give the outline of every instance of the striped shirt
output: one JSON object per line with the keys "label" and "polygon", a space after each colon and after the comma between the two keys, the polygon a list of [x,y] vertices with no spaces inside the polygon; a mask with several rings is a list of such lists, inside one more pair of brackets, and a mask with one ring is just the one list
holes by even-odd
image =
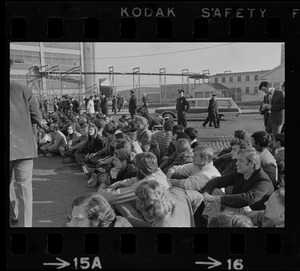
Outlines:
{"label": "striped shirt", "polygon": [[160,152],[160,158],[161,158],[166,155],[168,151],[168,147],[170,143],[173,139],[173,135],[171,131],[158,131],[154,133],[156,140],[159,146]]}

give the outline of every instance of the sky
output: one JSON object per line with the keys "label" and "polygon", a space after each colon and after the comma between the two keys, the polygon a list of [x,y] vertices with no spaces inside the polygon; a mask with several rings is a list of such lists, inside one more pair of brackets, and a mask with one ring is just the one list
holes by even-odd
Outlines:
{"label": "sky", "polygon": [[[280,64],[281,43],[95,43],[96,53],[95,55],[96,61],[95,65],[96,71],[108,72],[110,66],[113,66],[115,72],[132,72],[134,67],[139,67],[141,72],[158,73],[160,68],[166,68],[166,73],[182,73],[182,69],[188,69],[189,72],[196,73],[201,73],[205,70],[209,70],[210,74],[223,73],[224,71],[239,72],[265,70],[272,69]],[[132,88],[133,82],[133,76],[114,76],[115,85],[120,89]],[[159,76],[140,76],[140,82],[141,86],[157,86],[159,83]],[[166,84],[179,83],[183,82],[181,77],[176,78],[168,76],[166,79]],[[108,75],[100,75],[96,79],[108,77]],[[102,85],[108,85],[110,80],[106,80]]]}

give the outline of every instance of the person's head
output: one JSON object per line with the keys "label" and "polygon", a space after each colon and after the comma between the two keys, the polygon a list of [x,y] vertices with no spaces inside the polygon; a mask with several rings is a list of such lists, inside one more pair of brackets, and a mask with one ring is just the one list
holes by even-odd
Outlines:
{"label": "person's head", "polygon": [[96,126],[98,130],[98,131],[102,131],[104,127],[106,124],[106,122],[102,119],[100,119],[96,118],[94,122],[94,123]]}
{"label": "person's head", "polygon": [[235,130],[234,133],[234,137],[240,139],[244,140],[247,143],[251,146],[252,145],[252,141],[251,134],[248,132],[244,130]]}
{"label": "person's head", "polygon": [[194,141],[192,140],[197,139],[198,132],[195,128],[191,127],[187,127],[184,131],[187,136],[188,136],[189,140],[190,141]]}
{"label": "person's head", "polygon": [[137,178],[140,180],[153,173],[157,171],[158,167],[158,162],[156,157],[153,153],[149,152],[145,152],[141,153],[138,153],[135,157],[135,165],[137,169]]}
{"label": "person's head", "polygon": [[285,82],[283,82],[283,84],[281,85],[281,89],[284,93],[285,91]]}
{"label": "person's head", "polygon": [[211,218],[208,223],[208,227],[254,227],[252,220],[248,217],[240,213],[237,213],[229,211],[222,211]]}
{"label": "person's head", "polygon": [[243,174],[244,176],[248,176],[252,174],[254,171],[259,169],[261,165],[261,162],[260,153],[256,151],[253,147],[248,147],[250,148],[240,149],[237,156],[237,160],[236,164],[237,168],[237,172]]}
{"label": "person's head", "polygon": [[167,131],[172,131],[173,130],[174,122],[171,120],[166,120],[163,125],[164,130]]}
{"label": "person's head", "polygon": [[182,89],[179,89],[178,92],[180,97],[183,97],[184,96],[184,92],[186,92]]}
{"label": "person's head", "polygon": [[88,135],[89,125],[87,123],[83,124],[81,127],[80,125],[79,131],[81,135],[86,136]]}
{"label": "person's head", "polygon": [[215,99],[217,95],[216,94],[212,94],[212,98],[214,98]]}
{"label": "person's head", "polygon": [[94,96],[92,94],[90,97],[90,100],[93,100]]}
{"label": "person's head", "polygon": [[242,149],[249,147],[251,147],[252,146],[248,144],[248,143],[243,140],[238,138],[235,138],[231,140],[230,145],[232,150],[231,151],[232,159],[236,159],[238,154],[239,150]]}
{"label": "person's head", "polygon": [[52,124],[52,131],[56,133],[57,132],[58,132],[60,127],[59,126],[57,123],[53,123],[55,124]]}
{"label": "person's head", "polygon": [[191,148],[188,140],[183,138],[180,139],[179,138],[175,144],[176,152],[178,155],[184,153],[192,153],[192,149]]}
{"label": "person's head", "polygon": [[130,92],[131,97],[132,96],[134,95],[134,91],[132,89]]}
{"label": "person's head", "polygon": [[266,208],[265,211],[265,217],[273,221],[276,225],[284,223],[285,213],[285,188],[281,187],[273,192],[269,198],[265,203]]}
{"label": "person's head", "polygon": [[134,119],[135,124],[137,125],[137,129],[140,130],[144,130],[148,128],[148,120],[145,118],[141,116],[136,116]]}
{"label": "person's head", "polygon": [[79,118],[78,124],[81,126],[86,123],[87,123],[87,118],[83,116]]}
{"label": "person's head", "polygon": [[67,131],[69,135],[73,134],[75,130],[75,126],[72,122],[71,124],[67,125]]}
{"label": "person's head", "polygon": [[95,137],[96,136],[98,131],[97,132],[97,128],[95,124],[90,124],[88,130],[88,135],[91,137]]}
{"label": "person's head", "polygon": [[183,132],[181,131],[176,131],[173,136],[173,138],[174,142],[175,142],[181,138],[183,138],[189,140],[188,136]]}
{"label": "person's head", "polygon": [[194,155],[193,156],[193,164],[199,166],[204,166],[212,161],[214,154],[213,149],[210,147],[206,145],[197,145],[193,151]]}
{"label": "person's head", "polygon": [[107,124],[108,123],[110,122],[110,118],[107,114],[104,118],[104,120]]}
{"label": "person's head", "polygon": [[89,194],[76,197],[73,201],[71,207],[72,205],[72,210],[71,219],[67,226],[71,227],[108,227],[112,224],[116,217],[115,213],[111,206],[105,198],[97,193],[89,193]]}
{"label": "person's head", "polygon": [[114,158],[113,162],[116,169],[118,170],[126,168],[126,166],[130,163],[131,159],[131,153],[125,148],[121,148],[123,149],[119,149],[114,152]]}
{"label": "person's head", "polygon": [[272,141],[272,136],[268,133],[264,131],[257,131],[252,134],[252,140],[253,138],[252,144],[255,149],[260,152],[264,149],[267,148],[269,148],[273,140]]}
{"label": "person's head", "polygon": [[266,81],[262,81],[259,86],[259,90],[261,90],[265,92],[265,94],[269,94],[270,92],[271,85],[270,83]]}
{"label": "person's head", "polygon": [[109,122],[104,126],[103,136],[104,135],[108,137],[113,138],[113,136],[116,131],[116,127],[113,123]]}
{"label": "person's head", "polygon": [[181,125],[174,125],[172,130],[173,134],[173,135],[178,131],[184,132],[185,127]]}
{"label": "person's head", "polygon": [[137,197],[136,201],[136,205],[137,209],[141,211],[146,220],[151,221],[158,219],[164,218],[167,214],[171,213],[175,207],[175,203],[169,191],[165,187],[155,180],[150,180],[141,183],[135,190],[135,194]]}
{"label": "person's head", "polygon": [[276,148],[285,147],[285,135],[281,133],[279,133],[275,135],[275,146]]}

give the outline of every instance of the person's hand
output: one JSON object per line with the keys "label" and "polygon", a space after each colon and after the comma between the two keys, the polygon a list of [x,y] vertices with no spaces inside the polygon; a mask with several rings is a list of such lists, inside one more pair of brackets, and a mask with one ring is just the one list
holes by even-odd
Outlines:
{"label": "person's hand", "polygon": [[209,195],[206,191],[203,195],[205,203],[206,202],[212,202],[216,200],[220,200],[220,196],[215,196]]}
{"label": "person's hand", "polygon": [[170,179],[175,172],[175,169],[174,168],[170,168],[167,173],[166,175],[167,179]]}
{"label": "person's hand", "polygon": [[97,153],[91,153],[89,157],[90,158],[94,157],[96,154]]}
{"label": "person's hand", "polygon": [[266,107],[269,111],[272,107],[271,104],[267,104],[267,107]]}

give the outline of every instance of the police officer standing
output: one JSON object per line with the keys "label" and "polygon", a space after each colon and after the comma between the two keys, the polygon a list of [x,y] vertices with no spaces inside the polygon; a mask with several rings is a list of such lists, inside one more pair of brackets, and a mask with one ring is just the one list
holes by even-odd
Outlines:
{"label": "police officer standing", "polygon": [[181,90],[178,90],[180,97],[177,98],[177,102],[176,107],[177,113],[178,125],[183,125],[181,126],[187,127],[186,116],[186,114],[190,107],[189,100],[188,102],[186,98],[184,95],[184,90],[180,89]]}

